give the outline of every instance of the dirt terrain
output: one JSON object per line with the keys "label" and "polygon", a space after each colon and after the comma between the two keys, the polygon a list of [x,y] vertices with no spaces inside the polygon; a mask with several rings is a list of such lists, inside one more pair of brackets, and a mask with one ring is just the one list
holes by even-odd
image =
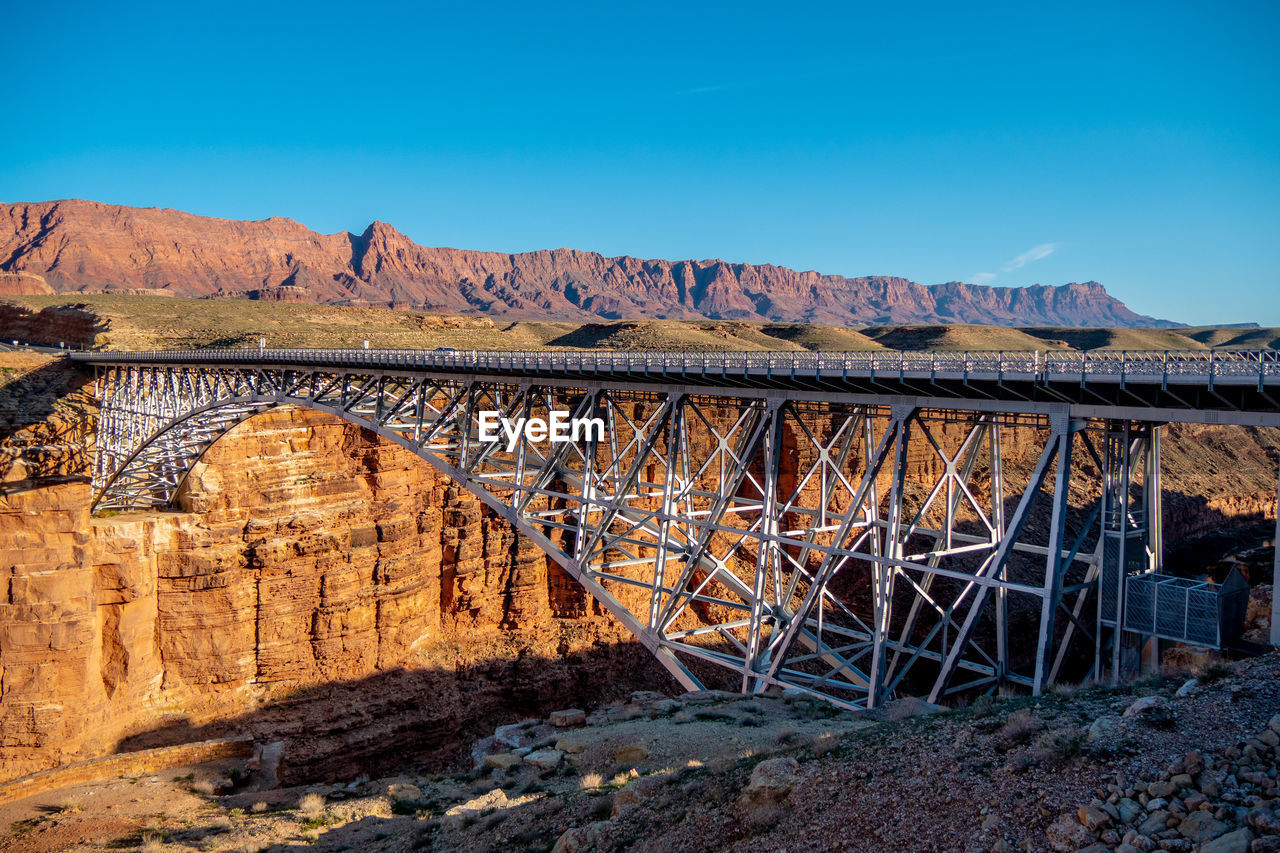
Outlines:
{"label": "dirt terrain", "polygon": [[643,692],[561,728],[536,719],[499,728],[451,773],[406,772],[381,778],[333,778],[317,784],[259,792],[243,789],[244,765],[228,762],[83,784],[0,806],[0,837],[5,849],[25,853],[130,849],[219,851],[266,850],[668,851],[768,850],[934,851],[1199,850],[1208,853],[1278,849],[1280,817],[1274,810],[1280,703],[1280,653],[1240,663],[1205,662],[1193,673],[1176,669],[1125,687],[1068,688],[1041,698],[981,699],[967,707],[943,712],[909,699],[873,713],[841,711],[801,696],[736,697],[712,692],[666,696]]}

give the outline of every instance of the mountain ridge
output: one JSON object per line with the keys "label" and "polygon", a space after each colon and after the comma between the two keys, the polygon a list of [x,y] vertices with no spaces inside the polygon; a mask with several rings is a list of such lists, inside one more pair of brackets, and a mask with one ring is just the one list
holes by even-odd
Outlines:
{"label": "mountain ridge", "polygon": [[506,253],[418,245],[386,222],[376,220],[361,232],[322,234],[284,216],[250,221],[207,217],[165,208],[138,208],[72,199],[0,205],[0,272],[41,276],[56,293],[143,293],[389,307],[521,319],[695,319],[799,322],[856,325],[896,323],[984,323],[1002,325],[1169,327],[1181,325],[1134,313],[1096,282],[1005,287],[954,282],[926,286],[897,276],[845,277],[778,266],[709,259],[668,260],[615,256],[568,248]]}

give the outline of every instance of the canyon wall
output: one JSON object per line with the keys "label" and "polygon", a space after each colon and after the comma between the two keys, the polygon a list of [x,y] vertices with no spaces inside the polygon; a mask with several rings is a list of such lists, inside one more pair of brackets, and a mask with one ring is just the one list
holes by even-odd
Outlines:
{"label": "canyon wall", "polygon": [[[801,321],[838,324],[933,323],[1147,327],[1176,325],[1134,313],[1096,282],[1005,288],[954,282],[928,286],[895,276],[849,277],[719,260],[652,260],[559,249],[510,254],[420,246],[388,224],[375,221],[361,233],[319,234],[287,218],[241,221],[196,216],[178,211],[67,200],[0,205],[0,271],[38,276],[57,292],[153,293],[197,297],[220,296],[294,302],[355,304],[491,316],[546,319],[689,319]],[[0,277],[0,296],[11,287],[22,293],[41,284]]]}
{"label": "canyon wall", "polygon": [[[260,740],[285,740],[285,778],[367,772],[381,760],[447,760],[474,730],[576,701],[589,703],[642,687],[671,687],[661,669],[539,550],[412,454],[354,426],[314,412],[286,408],[260,416],[224,437],[193,472],[180,498],[178,512],[89,517],[90,488],[77,458],[41,469],[40,477],[8,480],[0,499],[0,780],[122,748],[139,748],[248,731]],[[10,475],[31,475],[30,467],[11,466]]]}

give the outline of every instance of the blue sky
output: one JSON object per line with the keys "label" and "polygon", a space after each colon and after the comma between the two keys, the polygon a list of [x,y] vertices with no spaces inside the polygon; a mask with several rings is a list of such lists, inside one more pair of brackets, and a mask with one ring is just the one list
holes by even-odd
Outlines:
{"label": "blue sky", "polygon": [[1006,285],[1097,280],[1139,312],[1192,323],[1280,322],[1280,6],[1271,2],[873,4],[400,4],[287,4],[20,4],[6,12],[9,117],[0,139],[0,200],[77,197],[235,218],[291,217],[321,231],[361,230],[373,219],[387,220],[421,244],[507,251],[564,246],[645,257],[717,257],[850,275],[897,274],[926,283],[960,280]]}

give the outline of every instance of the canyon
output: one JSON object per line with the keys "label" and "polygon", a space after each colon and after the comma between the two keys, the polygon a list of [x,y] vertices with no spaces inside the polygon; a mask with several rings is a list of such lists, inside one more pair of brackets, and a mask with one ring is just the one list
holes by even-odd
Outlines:
{"label": "canyon", "polygon": [[419,246],[387,223],[374,222],[361,233],[320,234],[286,218],[240,221],[197,216],[174,210],[127,207],[80,200],[0,204],[0,279],[0,295],[28,295],[52,292],[144,294],[375,306],[497,317],[555,319],[698,319],[846,324],[949,323],[1132,327],[1170,327],[1176,324],[1136,314],[1095,282],[1003,288],[955,282],[926,286],[895,276],[848,277],[719,260],[650,260],[563,249],[510,254]]}
{"label": "canyon", "polygon": [[[414,761],[440,765],[456,760],[469,735],[490,724],[573,704],[588,706],[637,688],[672,689],[674,685],[637,643],[537,548],[415,455],[347,423],[307,409],[280,409],[252,418],[215,444],[189,477],[173,512],[90,516],[89,456],[95,414],[87,378],[57,359],[11,354],[0,403],[0,620],[0,781],[110,752],[247,733],[260,742],[285,742],[284,780],[333,778]],[[1275,512],[1274,470],[1280,445],[1271,431],[1174,425],[1166,432],[1166,535],[1176,554],[1206,537],[1265,536]],[[910,461],[914,479],[939,476],[938,459],[921,444]],[[954,444],[962,431],[944,423],[936,429],[945,447]],[[1011,452],[1025,466],[1035,444]]]}
{"label": "canyon", "polygon": [[290,743],[280,773],[284,779],[367,771],[383,761],[447,760],[477,725],[514,713],[545,711],[568,696],[599,699],[641,686],[669,686],[649,657],[532,545],[411,454],[334,418],[296,409],[274,411],[225,437],[193,474],[175,512],[92,518],[82,450],[91,410],[72,408],[8,435],[0,510],[0,583],[0,781],[105,753],[245,732]]}

